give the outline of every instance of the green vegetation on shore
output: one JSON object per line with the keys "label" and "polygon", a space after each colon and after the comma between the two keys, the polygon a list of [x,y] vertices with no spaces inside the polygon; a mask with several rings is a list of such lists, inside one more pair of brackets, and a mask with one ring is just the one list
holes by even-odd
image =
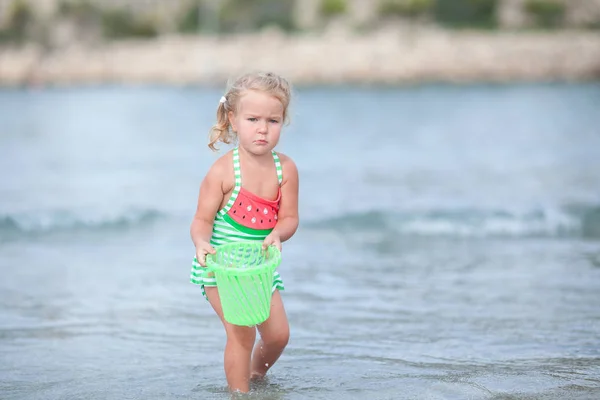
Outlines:
{"label": "green vegetation on shore", "polygon": [[[256,31],[268,26],[276,26],[287,32],[299,31],[294,16],[294,0],[221,0],[219,9],[212,9],[200,0],[191,0],[178,12],[171,16],[169,22],[156,10],[133,12],[128,7],[108,8],[99,6],[97,2],[86,0],[62,0],[54,15],[43,18],[37,14],[34,0],[13,0],[10,4],[4,19],[0,24],[0,43],[20,44],[30,42],[46,43],[53,30],[62,23],[74,27],[76,39],[93,37],[97,40],[108,40],[128,38],[152,38],[165,33],[197,34],[201,32],[225,34]],[[435,24],[448,28],[499,29],[498,11],[502,0],[379,0],[376,16],[378,20]],[[529,22],[529,28],[559,29],[564,26],[566,10],[565,4],[558,0],[525,0],[523,7]],[[342,17],[349,13],[349,0],[320,0],[319,17],[323,26],[334,17]],[[585,27],[594,28],[600,27],[600,20]]]}

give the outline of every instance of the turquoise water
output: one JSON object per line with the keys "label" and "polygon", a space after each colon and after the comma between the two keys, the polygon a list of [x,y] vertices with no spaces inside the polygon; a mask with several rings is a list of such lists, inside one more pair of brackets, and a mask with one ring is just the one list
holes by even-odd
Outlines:
{"label": "turquoise water", "polygon": [[[406,88],[298,88],[280,150],[296,159],[301,179],[301,224],[297,235],[285,245],[281,273],[287,289],[283,296],[293,333],[288,348],[264,385],[254,388],[252,399],[599,399],[600,395],[600,84],[579,85],[429,86]],[[207,131],[212,123],[221,91],[201,88],[103,87],[93,88],[0,91],[0,349],[0,394],[1,399],[229,398],[221,362],[225,333],[198,289],[187,281],[194,251],[188,233],[200,181],[215,157],[206,146]]]}

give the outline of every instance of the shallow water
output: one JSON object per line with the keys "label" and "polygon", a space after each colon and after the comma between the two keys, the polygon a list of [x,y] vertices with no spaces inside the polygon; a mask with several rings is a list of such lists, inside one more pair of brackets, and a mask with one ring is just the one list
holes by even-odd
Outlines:
{"label": "shallow water", "polygon": [[[301,226],[296,236],[285,245],[280,271],[287,287],[283,295],[293,333],[288,348],[265,382],[253,388],[252,399],[600,399],[600,128],[600,86],[596,85],[434,86],[396,89],[334,88],[300,88],[280,148],[296,160],[301,174]],[[223,331],[219,321],[188,278],[193,248],[187,233],[201,178],[214,158],[204,144],[221,92],[197,88],[112,88],[0,91],[0,273],[0,398],[5,399],[46,399],[229,398],[222,368]]]}

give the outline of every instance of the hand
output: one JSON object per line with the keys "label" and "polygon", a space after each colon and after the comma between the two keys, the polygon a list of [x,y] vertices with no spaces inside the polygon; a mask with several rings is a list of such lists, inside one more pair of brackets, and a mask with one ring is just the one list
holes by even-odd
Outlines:
{"label": "hand", "polygon": [[274,231],[272,231],[265,239],[262,246],[263,250],[267,250],[268,247],[272,245],[274,246],[281,252],[282,248],[280,236]]}
{"label": "hand", "polygon": [[202,267],[206,267],[206,255],[209,254],[216,254],[216,253],[215,249],[208,243],[206,242],[202,242],[197,245],[196,250],[196,258],[198,262]]}

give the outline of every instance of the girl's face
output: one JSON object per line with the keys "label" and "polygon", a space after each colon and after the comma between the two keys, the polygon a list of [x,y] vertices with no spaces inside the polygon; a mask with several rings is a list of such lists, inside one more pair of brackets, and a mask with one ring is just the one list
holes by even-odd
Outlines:
{"label": "girl's face", "polygon": [[259,91],[247,90],[240,98],[239,104],[236,112],[230,111],[229,118],[233,131],[237,133],[239,145],[249,152],[256,155],[263,155],[269,153],[278,143],[283,122],[284,109],[282,104],[278,99],[267,93]]}

